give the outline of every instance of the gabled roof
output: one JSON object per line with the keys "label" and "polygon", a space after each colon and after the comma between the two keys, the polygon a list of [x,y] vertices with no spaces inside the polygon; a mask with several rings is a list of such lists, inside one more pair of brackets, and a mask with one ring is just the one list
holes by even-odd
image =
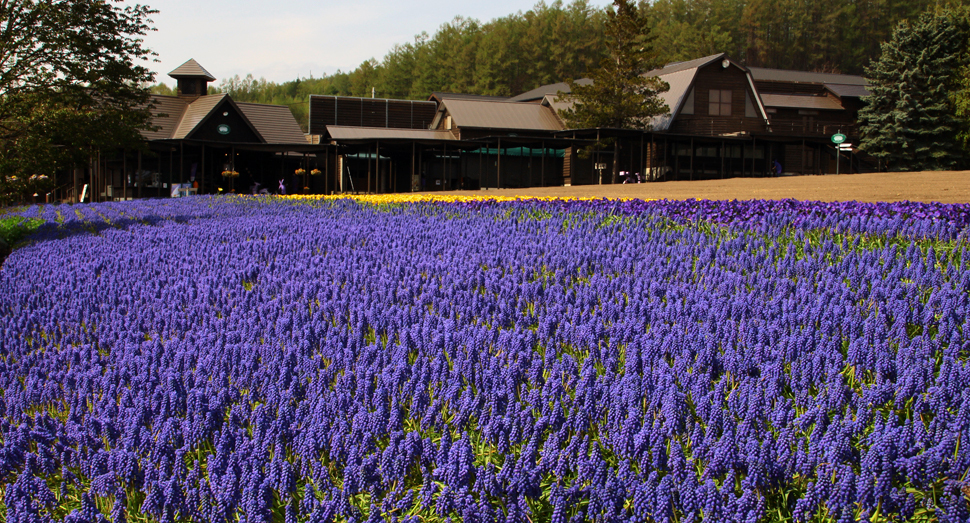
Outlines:
{"label": "gabled roof", "polygon": [[713,63],[725,61],[729,62],[728,67],[732,66],[736,67],[745,73],[759,113],[763,119],[767,122],[767,115],[751,74],[747,68],[729,59],[725,52],[689,61],[669,64],[662,68],[651,71],[646,75],[659,77],[668,83],[670,87],[668,91],[659,95],[668,104],[669,114],[656,117],[651,121],[653,130],[660,131],[668,130],[675,117],[681,112],[682,107],[692,88],[697,73],[700,69]]}
{"label": "gabled roof", "polygon": [[840,98],[861,98],[870,94],[867,86],[861,85],[852,85],[827,83],[825,84],[825,88]]}
{"label": "gabled roof", "polygon": [[[680,113],[683,104],[689,94],[698,70],[712,63],[719,62],[727,58],[725,52],[689,61],[672,63],[661,68],[650,71],[644,75],[658,77],[668,83],[670,89],[658,96],[668,105],[668,114],[655,117],[650,122],[653,130],[660,131],[667,131],[675,116]],[[558,118],[558,110],[568,108],[574,105],[572,101],[554,103],[555,94],[560,91],[569,92],[568,84],[561,83],[544,86],[512,98],[512,101],[525,101],[535,93],[546,92],[542,105],[550,107]],[[758,93],[748,69],[731,60],[730,64],[744,71],[748,78],[749,86],[753,93]],[[767,115],[760,100],[755,96],[759,112],[766,121]],[[589,84],[593,81],[586,79]]]}
{"label": "gabled roof", "polygon": [[559,115],[559,111],[569,109],[573,107],[574,101],[570,98],[560,100],[558,95],[554,94],[547,94],[540,103],[544,106],[549,107],[560,122],[563,128],[566,128],[565,123]]}
{"label": "gabled roof", "polygon": [[562,124],[550,108],[540,104],[527,104],[504,101],[485,101],[454,99],[444,99],[438,112],[445,111],[452,116],[455,125],[460,128],[481,128],[519,130],[558,131],[563,129]]}
{"label": "gabled roof", "polygon": [[305,135],[291,112],[287,106],[279,105],[237,102],[236,105],[244,116],[253,126],[266,143],[273,144],[302,144],[307,142]]}
{"label": "gabled roof", "polygon": [[153,95],[150,102],[155,106],[152,110],[153,115],[152,124],[159,129],[152,131],[141,131],[142,136],[148,140],[153,140],[170,139],[178,126],[183,113],[188,105],[186,99],[173,96]]}
{"label": "gabled roof", "polygon": [[678,62],[670,63],[661,68],[646,73],[647,76],[659,76],[687,70],[695,70],[726,57],[726,53],[721,53],[684,62]]}
{"label": "gabled roof", "polygon": [[[539,100],[551,95],[554,96],[561,92],[566,93],[570,93],[571,89],[568,83],[564,82],[559,83],[544,85],[510,98],[509,101],[516,102],[521,102]],[[594,82],[588,78],[582,78],[574,82],[579,85],[588,85]]]}
{"label": "gabled roof", "polygon": [[750,67],[749,70],[756,81],[765,81],[797,83],[852,85],[863,86],[868,85],[868,81],[862,76],[838,74],[836,73],[822,73]]}
{"label": "gabled roof", "polygon": [[444,100],[451,99],[476,100],[481,101],[509,101],[508,97],[483,95],[456,93],[435,91],[429,97],[428,101],[436,101],[440,102]]}
{"label": "gabled roof", "polygon": [[179,140],[187,138],[225,102],[235,108],[241,117],[255,134],[268,144],[306,144],[307,140],[299,125],[287,106],[250,103],[236,103],[226,94],[200,96],[189,103],[188,99],[172,96],[156,95],[152,96],[153,110],[153,125],[160,128],[155,131],[141,131],[142,136],[149,140]]}
{"label": "gabled roof", "polygon": [[227,98],[227,94],[211,95],[201,96],[193,101],[184,112],[178,125],[171,137],[173,139],[185,139],[205,119],[220,102]]}
{"label": "gabled roof", "polygon": [[658,95],[668,105],[668,113],[653,118],[651,122],[652,129],[658,131],[663,131],[668,130],[673,120],[675,115],[679,114],[684,101],[687,97],[689,93],[698,69],[696,67],[685,69],[678,68],[671,72],[660,75],[656,75],[669,84],[669,90]]}
{"label": "gabled roof", "polygon": [[764,93],[761,97],[765,107],[787,108],[821,110],[844,110],[843,106],[834,97],[824,96],[801,95],[771,94]]}
{"label": "gabled roof", "polygon": [[176,79],[180,77],[201,77],[210,82],[217,80],[214,76],[206,70],[197,62],[193,59],[189,59],[188,61],[169,73],[169,76]]}

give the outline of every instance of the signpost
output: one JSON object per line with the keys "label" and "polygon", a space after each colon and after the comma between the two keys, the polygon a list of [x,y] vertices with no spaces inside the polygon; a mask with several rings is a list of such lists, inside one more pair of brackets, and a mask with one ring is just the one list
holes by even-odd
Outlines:
{"label": "signpost", "polygon": [[606,163],[600,163],[598,162],[594,164],[594,168],[598,171],[599,171],[599,184],[602,184],[602,171],[607,168],[606,167]]}
{"label": "signpost", "polygon": [[846,137],[844,134],[839,133],[832,135],[831,140],[836,146],[837,158],[837,176],[839,173],[839,161],[841,156],[842,144],[846,141]]}

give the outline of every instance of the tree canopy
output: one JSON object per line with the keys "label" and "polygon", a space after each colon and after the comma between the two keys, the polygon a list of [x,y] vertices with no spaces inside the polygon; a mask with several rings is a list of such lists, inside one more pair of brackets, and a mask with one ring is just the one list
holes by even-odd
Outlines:
{"label": "tree canopy", "polygon": [[967,62],[966,54],[968,33],[966,21],[952,12],[925,13],[913,22],[902,22],[895,29],[890,40],[882,45],[882,54],[866,70],[871,95],[866,98],[867,105],[859,114],[862,137],[861,148],[871,155],[885,162],[890,170],[942,170],[954,168],[963,157],[958,138],[962,125],[956,115],[952,93],[958,89],[959,81],[957,73]]}
{"label": "tree canopy", "polygon": [[[567,98],[574,102],[572,106],[559,112],[569,128],[600,128],[649,129],[652,117],[667,113],[669,109],[658,95],[670,88],[662,79],[646,76],[647,72],[660,65],[652,46],[653,41],[647,21],[648,4],[638,6],[629,0],[614,0],[613,9],[608,10],[605,27],[607,55],[602,59],[599,68],[591,73],[591,83],[580,83],[569,79],[570,95],[560,94],[560,98]],[[618,144],[614,142],[613,183],[618,183]]]}
{"label": "tree canopy", "polygon": [[[144,64],[153,54],[143,46],[141,37],[151,30],[149,18],[155,11],[146,6],[122,6],[121,0],[0,0],[0,159],[0,185],[37,173],[52,173],[54,169],[82,161],[96,147],[134,145],[140,142],[139,130],[150,126],[149,92],[146,86],[155,76]],[[10,193],[0,186],[1,193]]]}
{"label": "tree canopy", "polygon": [[591,83],[578,83],[572,79],[568,81],[571,93],[567,96],[575,102],[573,106],[560,112],[570,128],[587,128],[604,127],[634,129],[648,129],[652,117],[667,113],[668,107],[657,95],[668,90],[669,86],[660,78],[643,76],[649,71],[661,65],[653,49],[646,14],[648,9],[646,5],[639,7],[628,0],[614,0],[614,10],[607,11],[606,32],[607,55],[601,60],[600,67],[590,74]]}
{"label": "tree canopy", "polygon": [[[558,0],[551,3],[539,2],[532,9],[485,22],[460,16],[438,28],[433,34],[423,32],[410,41],[393,46],[382,59],[371,58],[350,72],[339,71],[321,78],[302,78],[280,84],[256,80],[266,91],[253,92],[251,101],[279,103],[306,103],[304,93],[370,97],[372,87],[380,98],[425,99],[433,91],[448,91],[472,94],[511,96],[544,85],[587,76],[607,53],[604,26],[608,9],[591,6],[587,0],[576,0],[568,4]],[[966,0],[659,0],[640,2],[659,63],[688,60],[722,52],[749,66],[809,71],[861,74],[871,59],[879,56],[880,43],[887,40],[896,24],[943,4],[962,5]],[[225,93],[232,86],[224,84],[213,88]]]}

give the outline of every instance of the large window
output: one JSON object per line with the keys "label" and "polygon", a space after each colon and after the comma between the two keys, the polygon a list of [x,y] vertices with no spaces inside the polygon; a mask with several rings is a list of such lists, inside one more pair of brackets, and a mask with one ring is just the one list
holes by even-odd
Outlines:
{"label": "large window", "polygon": [[732,90],[710,90],[709,107],[709,115],[716,116],[731,116]]}

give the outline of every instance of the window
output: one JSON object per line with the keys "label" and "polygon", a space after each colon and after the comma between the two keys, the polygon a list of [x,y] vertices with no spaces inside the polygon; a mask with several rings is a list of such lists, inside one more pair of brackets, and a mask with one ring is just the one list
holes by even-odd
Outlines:
{"label": "window", "polygon": [[709,107],[709,115],[714,116],[731,116],[732,94],[732,90],[710,90]]}

